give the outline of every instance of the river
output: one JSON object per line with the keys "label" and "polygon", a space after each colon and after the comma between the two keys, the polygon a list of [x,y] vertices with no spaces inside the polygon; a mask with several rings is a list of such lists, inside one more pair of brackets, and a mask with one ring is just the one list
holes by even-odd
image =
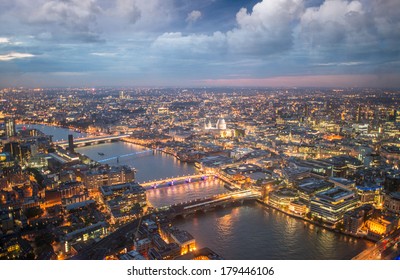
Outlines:
{"label": "river", "polygon": [[[173,223],[180,228],[188,231],[195,237],[198,248],[208,247],[227,259],[283,259],[350,259],[369,246],[373,246],[372,243],[331,232],[288,216],[257,203],[251,203],[240,206],[222,209],[177,220]],[[137,169],[137,181],[141,182],[169,177],[196,173],[194,168],[191,164],[182,163],[172,156],[159,152],[149,152],[121,158],[118,163],[115,159],[105,163],[112,164],[127,164]],[[226,192],[222,182],[215,180],[179,185],[161,189],[152,189],[147,192],[148,199],[153,206],[157,207],[190,200],[219,193]],[[102,160],[112,157],[144,151],[144,147],[124,142],[116,142],[79,148],[75,151],[85,154],[95,160]],[[55,128],[50,131],[56,136],[55,130],[63,128]],[[104,153],[103,157],[98,153]]]}

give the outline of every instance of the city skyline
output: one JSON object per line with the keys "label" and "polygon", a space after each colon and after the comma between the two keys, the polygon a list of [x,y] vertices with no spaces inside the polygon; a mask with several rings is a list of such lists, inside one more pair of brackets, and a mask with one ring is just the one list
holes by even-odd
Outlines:
{"label": "city skyline", "polygon": [[248,260],[271,259],[397,259],[400,252],[400,90],[361,88],[334,89],[324,88],[266,88],[148,88],[144,89],[96,88],[69,88],[41,89],[7,88],[0,91],[0,259],[150,259],[241,259]]}
{"label": "city skyline", "polygon": [[177,0],[159,1],[122,0],[111,3],[103,0],[67,1],[43,0],[33,3],[29,1],[20,0],[0,4],[0,85],[7,87],[60,87],[139,86],[187,86],[305,87],[309,86],[344,87],[400,87],[399,64],[400,60],[399,5],[393,0],[384,1],[304,0],[223,1],[211,0],[198,2]]}

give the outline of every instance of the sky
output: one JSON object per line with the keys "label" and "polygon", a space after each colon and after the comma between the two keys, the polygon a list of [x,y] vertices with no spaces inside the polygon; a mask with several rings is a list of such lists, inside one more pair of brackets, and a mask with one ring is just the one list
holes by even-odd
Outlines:
{"label": "sky", "polygon": [[199,1],[175,0],[0,0],[0,87],[99,87],[103,86],[132,87],[152,86],[201,87],[223,86],[268,87],[400,87],[400,0],[248,0],[203,0]]}

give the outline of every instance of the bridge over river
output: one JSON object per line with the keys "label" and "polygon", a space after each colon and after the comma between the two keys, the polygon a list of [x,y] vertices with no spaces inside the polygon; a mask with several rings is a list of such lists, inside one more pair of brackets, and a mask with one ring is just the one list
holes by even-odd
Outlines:
{"label": "bridge over river", "polygon": [[185,217],[188,215],[194,214],[197,212],[206,212],[211,211],[218,207],[225,207],[228,205],[235,203],[243,203],[244,201],[255,200],[260,197],[260,193],[256,191],[249,189],[244,190],[239,190],[202,198],[189,201],[168,206],[157,209],[157,211],[162,211],[166,213],[168,217],[172,219],[180,216]]}
{"label": "bridge over river", "polygon": [[[75,148],[76,147],[80,147],[88,145],[93,145],[115,141],[117,141],[123,138],[126,138],[130,136],[129,134],[124,134],[122,135],[110,135],[95,137],[89,137],[74,139],[73,143]],[[63,148],[69,147],[68,146],[68,141],[59,141],[54,143],[54,144]]]}
{"label": "bridge over river", "polygon": [[[189,201],[184,203],[176,204],[156,209],[156,213],[165,215],[171,218],[174,218],[180,216],[185,217],[196,212],[201,211],[205,212],[210,211],[218,207],[225,207],[234,203],[242,203],[245,201],[254,200],[258,198],[258,193],[251,190],[241,190],[239,191],[231,192],[195,200]],[[83,248],[79,251],[77,255],[73,256],[72,259],[79,260],[85,260],[92,259],[90,260],[103,259],[109,253],[114,251],[120,247],[120,241],[125,239],[137,230],[141,220],[149,218],[152,214],[147,214],[143,216],[128,222],[112,233],[102,239]]]}

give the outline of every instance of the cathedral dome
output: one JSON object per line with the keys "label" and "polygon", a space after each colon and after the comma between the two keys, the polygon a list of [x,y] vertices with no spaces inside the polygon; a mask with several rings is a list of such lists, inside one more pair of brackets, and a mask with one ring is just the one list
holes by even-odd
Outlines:
{"label": "cathedral dome", "polygon": [[227,128],[225,120],[222,118],[220,118],[217,122],[217,129],[223,130],[227,130],[225,129]]}

